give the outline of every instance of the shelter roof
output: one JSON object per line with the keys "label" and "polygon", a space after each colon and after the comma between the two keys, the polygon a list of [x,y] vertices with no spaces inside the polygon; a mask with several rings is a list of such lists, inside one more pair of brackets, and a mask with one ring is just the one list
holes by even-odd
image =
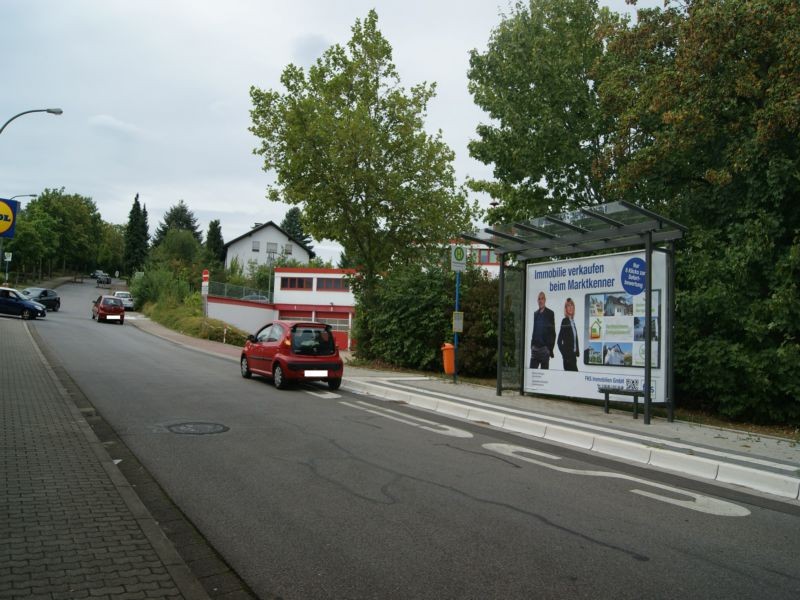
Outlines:
{"label": "shelter roof", "polygon": [[687,228],[663,216],[625,201],[619,201],[579,209],[554,215],[548,215],[520,223],[494,225],[481,230],[462,234],[463,238],[492,246],[498,254],[514,253],[520,261],[599,251],[610,249],[644,245],[647,234],[652,234],[653,243],[673,241],[682,237]]}

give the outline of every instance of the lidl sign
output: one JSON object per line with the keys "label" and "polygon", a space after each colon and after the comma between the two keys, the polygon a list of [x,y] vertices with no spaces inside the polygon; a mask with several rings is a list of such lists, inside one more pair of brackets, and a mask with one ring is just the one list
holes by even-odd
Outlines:
{"label": "lidl sign", "polygon": [[16,217],[19,203],[13,200],[9,200],[0,198],[0,237],[5,238],[14,238]]}

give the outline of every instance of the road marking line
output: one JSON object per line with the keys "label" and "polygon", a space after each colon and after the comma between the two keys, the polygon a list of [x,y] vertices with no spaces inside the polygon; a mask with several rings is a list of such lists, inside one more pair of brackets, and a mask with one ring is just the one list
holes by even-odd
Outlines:
{"label": "road marking line", "polygon": [[393,420],[422,429],[443,435],[462,438],[471,438],[474,436],[469,432],[417,417],[413,417],[390,409],[378,408],[366,403],[358,401],[354,403],[343,401],[340,404]]}
{"label": "road marking line", "polygon": [[520,446],[498,443],[483,444],[485,449],[550,469],[569,474],[596,477],[604,477],[625,480],[667,491],[674,494],[691,497],[691,500],[682,500],[665,496],[652,492],[636,489],[628,490],[632,493],[703,513],[729,517],[743,517],[751,514],[749,510],[739,505],[670,486],[646,480],[620,473],[574,469],[552,465],[527,456],[531,454],[538,455],[545,454]]}

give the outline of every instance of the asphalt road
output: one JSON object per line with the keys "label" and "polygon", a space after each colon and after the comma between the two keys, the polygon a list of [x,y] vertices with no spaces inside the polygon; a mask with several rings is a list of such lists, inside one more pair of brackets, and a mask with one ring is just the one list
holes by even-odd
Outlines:
{"label": "asphalt road", "polygon": [[[120,437],[212,544],[260,596],[292,599],[341,598],[799,598],[800,590],[800,510],[778,510],[740,494],[599,459],[575,451],[388,403],[311,386],[279,391],[264,379],[243,380],[235,363],[188,350],[132,328],[90,320],[90,301],[98,292],[90,283],[61,287],[62,310],[32,324],[57,359]],[[199,423],[223,425],[226,431],[202,435],[185,434],[203,427]]]}

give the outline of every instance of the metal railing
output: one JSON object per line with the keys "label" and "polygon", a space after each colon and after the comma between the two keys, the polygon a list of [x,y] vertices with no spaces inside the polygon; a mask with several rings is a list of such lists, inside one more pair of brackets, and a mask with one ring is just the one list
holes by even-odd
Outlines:
{"label": "metal railing", "polygon": [[239,299],[257,302],[272,303],[272,295],[270,291],[262,290],[254,288],[226,283],[216,282],[211,281],[209,284],[209,295],[234,299]]}

